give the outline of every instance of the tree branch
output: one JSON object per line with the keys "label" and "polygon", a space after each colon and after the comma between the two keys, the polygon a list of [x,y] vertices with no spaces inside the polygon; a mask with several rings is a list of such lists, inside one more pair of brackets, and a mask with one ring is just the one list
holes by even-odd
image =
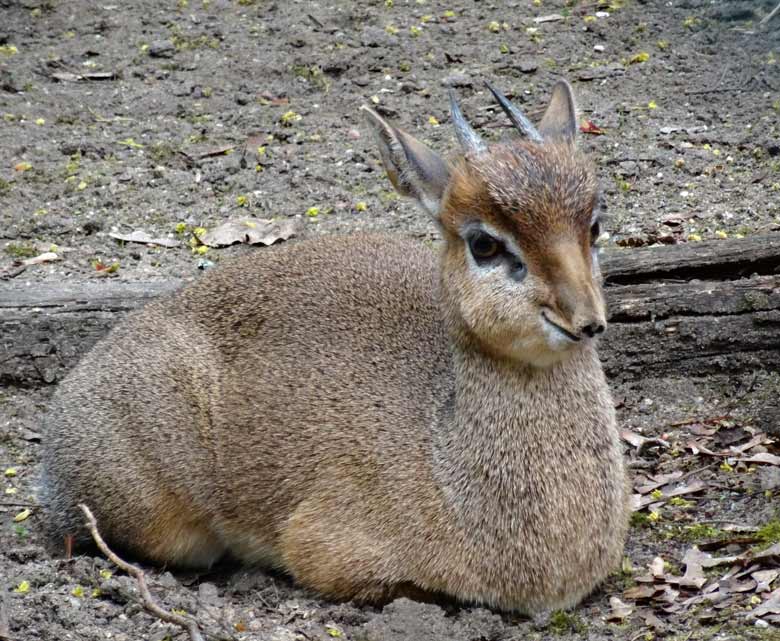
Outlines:
{"label": "tree branch", "polygon": [[146,581],[144,572],[139,568],[123,560],[110,549],[103,539],[98,529],[96,520],[90,509],[84,504],[78,505],[88,520],[86,525],[98,547],[108,559],[122,570],[136,579],[144,606],[148,612],[162,621],[176,625],[188,632],[191,641],[204,641],[197,621],[166,611],[156,603],[149,590]]}

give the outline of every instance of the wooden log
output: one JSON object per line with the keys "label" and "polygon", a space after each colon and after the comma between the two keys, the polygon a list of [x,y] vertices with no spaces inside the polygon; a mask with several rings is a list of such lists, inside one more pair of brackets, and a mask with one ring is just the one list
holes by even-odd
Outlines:
{"label": "wooden log", "polygon": [[[780,233],[752,238],[606,252],[603,259],[610,327],[599,348],[608,375],[614,379],[627,380],[656,375],[697,376],[719,371],[733,372],[756,368],[780,369]],[[181,282],[126,283],[115,279],[53,287],[47,284],[35,289],[21,289],[5,283],[0,290],[0,385],[32,386],[55,383],[123,314],[181,286]]]}

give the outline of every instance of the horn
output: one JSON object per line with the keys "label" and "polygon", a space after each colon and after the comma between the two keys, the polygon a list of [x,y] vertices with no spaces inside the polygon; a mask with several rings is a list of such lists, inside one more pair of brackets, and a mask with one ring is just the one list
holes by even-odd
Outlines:
{"label": "horn", "polygon": [[485,84],[495,98],[499,105],[509,118],[514,126],[526,137],[535,142],[543,142],[542,136],[528,118],[497,89],[486,81]]}
{"label": "horn", "polygon": [[466,120],[458,104],[454,91],[450,88],[449,92],[451,116],[457,138],[462,148],[467,152],[479,155],[487,151],[487,146],[480,136],[474,130]]}

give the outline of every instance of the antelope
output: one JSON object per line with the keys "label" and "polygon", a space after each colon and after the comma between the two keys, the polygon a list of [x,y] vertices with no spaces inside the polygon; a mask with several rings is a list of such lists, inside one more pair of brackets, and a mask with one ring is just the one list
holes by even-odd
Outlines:
{"label": "antelope", "polygon": [[134,313],[91,351],[59,386],[47,417],[42,498],[54,541],[68,534],[84,545],[89,538],[77,505],[89,505],[108,543],[154,564],[206,568],[227,554],[247,563],[280,569],[326,598],[380,602],[399,595],[439,595],[528,615],[576,605],[619,564],[629,521],[627,482],[612,399],[597,353],[597,340],[607,326],[595,240],[599,237],[598,184],[593,167],[576,145],[576,112],[571,87],[560,80],[537,127],[496,88],[488,87],[520,135],[508,142],[488,145],[468,123],[451,92],[451,120],[462,151],[449,162],[366,106],[363,110],[389,179],[400,194],[414,199],[436,223],[444,240],[439,252],[413,239],[379,233],[323,237],[283,245],[212,269],[197,282]]}

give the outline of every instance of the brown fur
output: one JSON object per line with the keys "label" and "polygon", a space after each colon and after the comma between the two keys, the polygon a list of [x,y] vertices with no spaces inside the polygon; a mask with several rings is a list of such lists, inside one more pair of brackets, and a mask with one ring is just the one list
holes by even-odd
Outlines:
{"label": "brown fur", "polygon": [[[520,144],[494,149],[490,157],[462,160],[444,186],[445,166],[430,155],[432,170],[401,181],[412,190],[425,189],[426,208],[441,198],[440,221],[447,241],[440,257],[417,242],[379,235],[322,238],[274,248],[221,266],[171,298],[154,302],[122,324],[84,358],[56,393],[47,422],[43,501],[55,539],[69,533],[87,539],[76,504],[90,505],[107,540],[158,563],[207,566],[225,553],[289,571],[299,582],[329,597],[374,600],[411,592],[443,594],[504,609],[530,612],[574,605],[618,564],[628,523],[626,480],[611,397],[592,341],[583,340],[553,355],[540,328],[539,311],[546,306],[574,327],[577,314],[604,315],[597,266],[591,263],[587,235],[596,188],[592,172],[570,145]],[[478,275],[470,265],[459,227],[468,219],[488,222],[516,241],[528,259],[528,277],[520,283],[507,283],[499,271]],[[386,162],[404,161],[396,147],[384,151]]]}

